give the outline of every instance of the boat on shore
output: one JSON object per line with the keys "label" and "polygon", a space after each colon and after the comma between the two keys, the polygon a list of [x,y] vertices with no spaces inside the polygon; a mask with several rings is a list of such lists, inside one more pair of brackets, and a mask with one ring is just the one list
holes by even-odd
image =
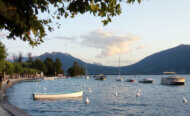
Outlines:
{"label": "boat on shore", "polygon": [[147,78],[140,80],[139,83],[153,83],[155,81],[151,78]]}
{"label": "boat on shore", "polygon": [[161,78],[161,84],[166,85],[184,85],[185,83],[185,78],[174,75],[177,73],[175,72],[164,72],[164,76],[166,74],[174,74],[172,76],[164,77]]}
{"label": "boat on shore", "polygon": [[52,77],[47,77],[43,78],[43,80],[54,80],[56,78]]}
{"label": "boat on shore", "polygon": [[83,96],[83,91],[78,91],[80,92],[70,92],[56,93],[34,93],[33,95],[33,99],[37,100],[40,99],[57,99],[72,98],[79,97]]}

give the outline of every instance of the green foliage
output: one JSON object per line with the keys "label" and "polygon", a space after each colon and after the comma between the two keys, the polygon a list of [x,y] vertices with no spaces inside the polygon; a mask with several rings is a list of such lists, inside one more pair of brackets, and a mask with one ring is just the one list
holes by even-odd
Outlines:
{"label": "green foliage", "polygon": [[72,67],[69,68],[68,71],[67,71],[70,76],[74,76],[83,75],[85,74],[84,68],[79,66],[77,62],[74,62]]}
{"label": "green foliage", "polygon": [[1,41],[0,44],[0,61],[5,59],[7,55],[5,46],[4,45]]}
{"label": "green foliage", "polygon": [[52,59],[48,57],[49,58],[46,58],[44,62],[46,66],[48,71],[47,72],[46,74],[45,72],[46,75],[51,76],[55,74],[54,68],[53,61]]}
{"label": "green foliage", "polygon": [[57,74],[64,74],[64,70],[62,68],[62,64],[60,60],[60,59],[57,58],[54,63],[54,70],[56,73]]}
{"label": "green foliage", "polygon": [[43,73],[47,73],[48,70],[46,66],[43,62],[44,61],[39,60],[41,59],[36,59],[33,63],[33,68],[43,72]]}
{"label": "green foliage", "polygon": [[[106,25],[110,22],[111,22],[111,18],[117,15],[121,14],[121,9],[120,4],[123,2],[120,0],[29,0],[31,1],[25,0],[0,0],[0,29],[4,29],[10,32],[7,38],[11,38],[16,39],[16,37],[18,37],[22,40],[24,41],[28,41],[30,45],[34,46],[39,44],[43,42],[43,38],[46,34],[45,29],[46,26],[50,32],[54,29],[51,25],[53,19],[57,19],[60,20],[62,16],[63,17],[67,18],[69,15],[72,19],[73,18],[78,14],[83,14],[87,12],[91,13],[95,16],[103,17],[106,18],[102,20],[103,24]],[[39,13],[40,14],[48,14],[49,16],[45,18],[38,18]],[[133,3],[136,1],[141,2],[141,0],[126,0],[127,3]],[[50,6],[54,7],[54,10],[50,9]],[[56,23],[59,29],[60,23]]]}

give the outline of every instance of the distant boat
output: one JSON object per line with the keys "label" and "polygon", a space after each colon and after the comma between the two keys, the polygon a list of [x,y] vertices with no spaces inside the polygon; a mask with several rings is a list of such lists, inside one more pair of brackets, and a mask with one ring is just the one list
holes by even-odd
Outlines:
{"label": "distant boat", "polygon": [[184,85],[185,83],[185,78],[177,76],[175,76],[176,73],[174,72],[164,72],[164,74],[174,74],[173,76],[163,77],[161,79],[161,84],[168,85]]}
{"label": "distant boat", "polygon": [[47,77],[43,78],[43,80],[54,80],[56,78],[52,77]]}
{"label": "distant boat", "polygon": [[135,80],[133,79],[129,79],[125,80],[125,82],[135,82]]}
{"label": "distant boat", "polygon": [[124,78],[120,77],[120,55],[119,57],[119,73],[117,79],[116,77],[116,81],[120,81],[120,82],[124,80],[122,79]]}
{"label": "distant boat", "polygon": [[106,76],[103,74],[99,74],[101,75],[95,75],[94,79],[95,77],[95,80],[106,80]]}
{"label": "distant boat", "polygon": [[140,79],[139,83],[153,83],[154,81],[154,80],[150,78],[146,78],[141,80]]}
{"label": "distant boat", "polygon": [[37,100],[38,99],[57,99],[70,98],[79,97],[83,96],[83,91],[78,91],[80,92],[70,92],[56,93],[35,93],[33,94],[33,98]]}
{"label": "distant boat", "polygon": [[184,85],[185,83],[185,78],[184,78],[177,76],[172,76],[168,77],[162,77],[161,80],[161,84],[168,85]]}

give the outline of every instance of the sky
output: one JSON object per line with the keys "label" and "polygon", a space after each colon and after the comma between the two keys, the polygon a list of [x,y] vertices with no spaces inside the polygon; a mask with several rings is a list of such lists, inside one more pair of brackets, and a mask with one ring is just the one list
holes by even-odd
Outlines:
{"label": "sky", "polygon": [[79,15],[72,19],[63,19],[61,22],[62,25],[60,29],[55,28],[54,32],[47,32],[47,35],[44,39],[44,43],[43,43],[37,47],[32,48],[27,42],[23,42],[19,40],[10,40],[1,37],[1,40],[5,45],[7,49],[9,56],[10,57],[17,54],[21,52],[26,56],[30,51],[33,56],[37,56],[46,52],[59,52],[68,53],[86,62],[91,63],[100,63],[104,65],[113,66],[118,66],[118,60],[120,56],[122,66],[133,64],[154,53],[174,47],[175,47],[181,44],[190,44],[190,16],[189,12],[190,10],[189,3],[190,5],[190,0],[143,0],[141,4],[136,3],[130,4],[122,3],[122,14],[111,19],[113,21],[106,26],[103,26],[102,22],[100,17],[96,17],[87,13],[83,15]]}

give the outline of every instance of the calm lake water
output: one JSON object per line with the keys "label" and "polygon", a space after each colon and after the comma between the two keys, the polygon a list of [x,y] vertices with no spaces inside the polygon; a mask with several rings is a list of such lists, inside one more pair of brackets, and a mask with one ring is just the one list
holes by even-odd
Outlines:
{"label": "calm lake water", "polygon": [[[55,79],[57,80],[43,80],[40,82],[21,82],[16,84],[7,90],[8,101],[15,106],[20,108],[32,115],[40,116],[64,116],[62,115],[75,116],[91,115],[100,116],[113,116],[117,115],[138,116],[189,116],[190,112],[190,81],[189,82],[190,75],[179,75],[186,78],[186,82],[185,86],[171,86],[161,85],[160,83],[162,75],[140,75],[135,77],[136,83],[122,82],[116,82],[115,79],[116,76],[107,76],[106,81],[97,81],[92,78],[88,80],[81,78]],[[47,100],[33,100],[32,93],[45,92],[44,87],[46,88],[46,92],[65,92],[78,91],[82,90],[85,92],[83,97],[76,99]],[[156,81],[152,84],[146,84],[138,83],[138,81],[144,78],[152,78]],[[184,104],[182,99],[183,95],[189,102]],[[84,101],[87,96],[90,102],[87,106]],[[141,93],[140,94],[141,96],[137,98],[136,95],[140,88]],[[125,79],[133,77],[134,76],[128,76],[124,75],[126,76],[121,76]],[[92,91],[92,93],[87,92],[89,87]],[[118,96],[114,96],[117,90]],[[87,86],[84,89],[84,83]]]}

